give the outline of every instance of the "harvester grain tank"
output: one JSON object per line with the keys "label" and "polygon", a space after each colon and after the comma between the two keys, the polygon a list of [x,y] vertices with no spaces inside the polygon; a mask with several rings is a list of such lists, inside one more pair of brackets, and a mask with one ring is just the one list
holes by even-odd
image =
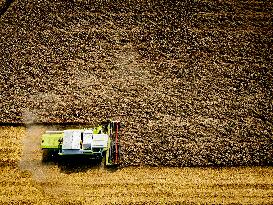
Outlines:
{"label": "harvester grain tank", "polygon": [[60,131],[46,131],[42,136],[41,147],[43,151],[43,160],[46,161],[51,158],[58,155],[60,160],[65,157],[67,158],[75,156],[82,157],[86,157],[101,160],[105,163],[106,166],[116,165],[119,164],[120,158],[120,148],[119,137],[120,121],[107,121],[98,126],[94,128],[80,129],[71,129]]}

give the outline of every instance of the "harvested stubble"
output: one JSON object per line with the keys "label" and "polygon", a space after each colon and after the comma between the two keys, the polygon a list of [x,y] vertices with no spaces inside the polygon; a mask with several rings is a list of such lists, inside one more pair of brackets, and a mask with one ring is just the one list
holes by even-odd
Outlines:
{"label": "harvested stubble", "polygon": [[[26,128],[22,127],[0,127],[0,150],[1,156],[0,160],[1,164],[0,169],[0,204],[78,204],[172,204],[229,204],[233,203],[254,204],[273,204],[273,187],[272,183],[273,171],[273,167],[252,167],[222,168],[181,168],[159,167],[155,168],[149,167],[131,167],[121,168],[117,170],[106,170],[99,167],[86,168],[80,165],[81,170],[72,170],[62,167],[57,164],[41,164],[41,150],[39,153],[39,146],[35,146],[36,142],[40,140],[39,133],[45,131],[45,127],[38,126]],[[29,142],[33,142],[34,146],[28,147]],[[10,148],[7,153],[6,147]],[[14,163],[6,163],[10,161]]]}
{"label": "harvested stubble", "polygon": [[273,117],[272,88],[272,1],[266,1],[169,1],[158,0],[154,1],[79,1],[41,1],[15,1],[5,14],[1,16],[0,83],[1,87],[0,118],[2,123],[55,122],[96,123],[106,118],[118,119],[126,123],[121,138],[124,165],[160,165],[183,166],[232,165],[267,165],[273,163],[272,122]]}

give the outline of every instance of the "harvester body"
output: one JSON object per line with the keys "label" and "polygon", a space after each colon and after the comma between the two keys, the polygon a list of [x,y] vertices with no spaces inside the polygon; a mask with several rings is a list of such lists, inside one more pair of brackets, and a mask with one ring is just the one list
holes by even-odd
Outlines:
{"label": "harvester body", "polygon": [[82,157],[86,156],[91,158],[100,159],[104,161],[106,166],[118,164],[120,156],[119,143],[118,132],[119,134],[120,121],[108,121],[94,128],[69,130],[59,131],[46,131],[46,133],[42,135],[41,147],[44,152],[44,161],[49,155],[49,157],[55,154],[62,157],[68,156],[78,156]]}

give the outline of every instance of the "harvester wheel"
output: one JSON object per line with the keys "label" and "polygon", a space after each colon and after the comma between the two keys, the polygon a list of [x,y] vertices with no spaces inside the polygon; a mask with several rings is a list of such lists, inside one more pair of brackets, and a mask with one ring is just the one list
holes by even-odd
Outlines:
{"label": "harvester wheel", "polygon": [[57,159],[57,155],[55,151],[47,149],[43,149],[42,158],[42,162],[49,162],[53,161]]}
{"label": "harvester wheel", "polygon": [[42,152],[42,162],[46,162],[50,161],[50,157],[49,150],[47,149],[43,149]]}
{"label": "harvester wheel", "polygon": [[100,168],[105,168],[106,166],[106,152],[103,152],[102,154],[101,165],[100,163]]}

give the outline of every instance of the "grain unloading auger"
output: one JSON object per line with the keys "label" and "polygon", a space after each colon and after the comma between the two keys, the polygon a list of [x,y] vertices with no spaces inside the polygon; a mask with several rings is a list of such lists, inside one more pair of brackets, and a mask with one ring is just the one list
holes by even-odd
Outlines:
{"label": "grain unloading auger", "polygon": [[99,160],[104,161],[106,166],[116,165],[119,164],[120,158],[119,133],[120,125],[120,121],[107,121],[98,126],[94,128],[84,129],[78,129],[59,131],[46,131],[46,133],[42,135],[41,147],[43,151],[43,160],[46,161],[50,158],[55,156],[59,156],[60,160],[65,157],[67,158],[72,157],[86,157],[95,159]]}

